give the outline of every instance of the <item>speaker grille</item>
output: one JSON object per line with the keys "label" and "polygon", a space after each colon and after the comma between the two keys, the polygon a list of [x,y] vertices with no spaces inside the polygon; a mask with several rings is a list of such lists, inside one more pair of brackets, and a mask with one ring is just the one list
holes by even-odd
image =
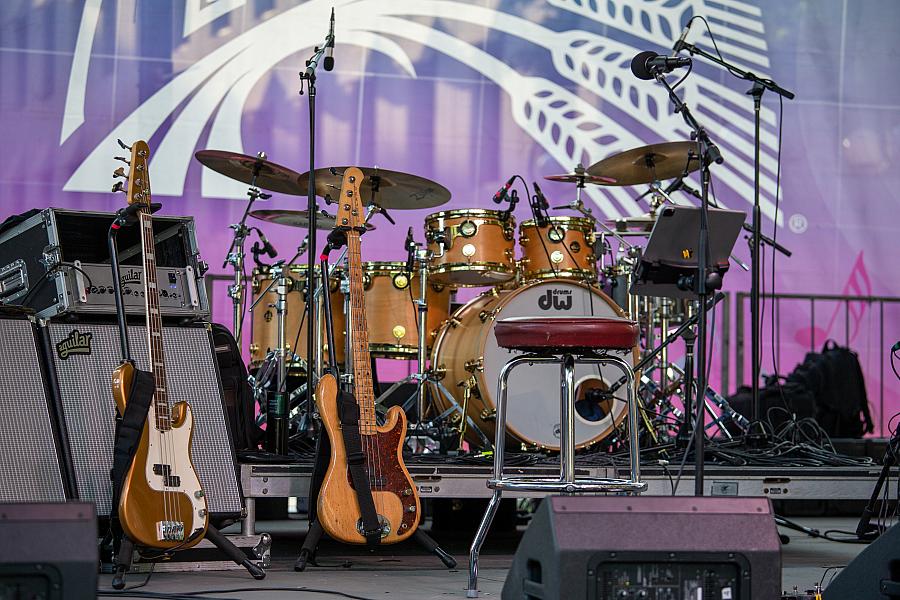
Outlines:
{"label": "speaker grille", "polygon": [[[94,501],[101,516],[111,512],[111,484],[109,476],[111,467],[116,409],[111,390],[111,376],[120,359],[118,328],[112,324],[75,324],[53,323],[48,326],[53,350],[53,362],[58,374],[64,417],[68,430],[80,500]],[[194,433],[192,443],[192,458],[212,514],[236,514],[242,511],[241,495],[235,468],[234,455],[225,420],[223,400],[209,333],[202,327],[164,327],[163,339],[169,400],[173,404],[183,400],[190,404],[194,417]],[[128,328],[131,351],[138,368],[148,371],[149,355],[145,326],[133,326]],[[64,341],[81,342],[81,348],[67,353]]]}
{"label": "speaker grille", "polygon": [[0,502],[62,502],[66,500],[59,457],[56,446],[49,408],[38,357],[39,353],[30,321],[23,319],[0,319],[0,338],[3,342],[3,349],[0,353],[0,435],[0,478],[4,482],[0,488]]}

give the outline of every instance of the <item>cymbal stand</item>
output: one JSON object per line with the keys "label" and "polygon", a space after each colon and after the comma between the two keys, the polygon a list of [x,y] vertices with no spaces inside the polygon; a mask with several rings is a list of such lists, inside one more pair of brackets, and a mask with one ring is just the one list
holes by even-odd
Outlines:
{"label": "cymbal stand", "polygon": [[257,155],[257,160],[253,166],[252,177],[247,193],[249,200],[239,223],[228,226],[234,231],[232,242],[222,266],[223,269],[230,265],[234,268],[234,280],[227,290],[233,304],[233,334],[239,348],[241,346],[242,329],[244,312],[244,298],[246,291],[244,277],[245,251],[245,241],[251,230],[246,225],[246,220],[253,203],[257,200],[268,200],[272,195],[260,191],[256,186],[256,181],[267,157],[265,152],[259,151]]}
{"label": "cymbal stand", "polygon": [[[416,423],[409,423],[409,430],[421,433],[423,428],[430,430],[435,427],[435,423],[440,423],[456,412],[460,414],[466,425],[476,432],[485,447],[491,447],[491,440],[475,423],[431,370],[427,369],[427,312],[428,266],[433,258],[443,256],[444,245],[440,240],[436,240],[441,248],[441,254],[435,255],[429,250],[421,247],[412,240],[411,229],[406,244],[408,255],[407,270],[411,272],[414,262],[418,265],[419,283],[419,295],[415,302],[417,313],[418,332],[417,349],[417,371],[392,385],[376,399],[376,405],[382,402],[401,386],[407,383],[416,382],[416,391],[401,406],[406,413],[416,405],[418,413]],[[424,420],[428,410],[428,385],[433,385],[445,398],[452,406],[429,422]]]}

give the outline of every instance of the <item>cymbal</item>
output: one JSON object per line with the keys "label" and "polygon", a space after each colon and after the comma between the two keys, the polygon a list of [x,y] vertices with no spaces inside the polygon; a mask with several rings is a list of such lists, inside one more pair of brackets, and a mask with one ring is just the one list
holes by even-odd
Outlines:
{"label": "cymbal", "polygon": [[[302,228],[308,229],[310,223],[308,211],[301,210],[271,209],[250,211],[249,216],[270,223]],[[316,229],[321,230],[329,230],[334,228],[336,224],[336,217],[324,211],[320,211],[316,218]],[[366,223],[367,230],[372,230],[376,227],[370,223]]]}
{"label": "cymbal", "polygon": [[[444,186],[423,177],[401,172],[369,167],[360,167],[365,176],[361,186],[362,204],[367,205],[374,203],[386,209],[421,209],[435,207],[449,202],[451,194]],[[336,200],[341,186],[344,170],[349,167],[334,167],[328,168],[316,169],[315,174],[316,195],[323,197],[328,196]],[[309,172],[300,175],[299,184],[305,191],[309,184]]]}
{"label": "cymbal", "polygon": [[572,173],[555,175],[545,175],[544,179],[552,181],[568,183],[575,183],[579,184],[588,183],[598,185],[616,185],[616,180],[610,177],[592,175],[585,172],[576,172]]}
{"label": "cymbal", "polygon": [[252,184],[256,173],[255,185],[260,188],[274,192],[295,195],[303,195],[307,193],[306,187],[299,185],[298,180],[300,176],[297,172],[263,158],[256,157],[233,152],[214,150],[202,150],[195,153],[195,158],[205,166],[227,177],[248,184]]}
{"label": "cymbal", "polygon": [[700,165],[696,153],[696,143],[687,141],[653,144],[628,150],[608,157],[588,167],[587,171],[590,175],[613,177],[616,181],[614,185],[624,186],[649,183],[678,177],[698,169]]}

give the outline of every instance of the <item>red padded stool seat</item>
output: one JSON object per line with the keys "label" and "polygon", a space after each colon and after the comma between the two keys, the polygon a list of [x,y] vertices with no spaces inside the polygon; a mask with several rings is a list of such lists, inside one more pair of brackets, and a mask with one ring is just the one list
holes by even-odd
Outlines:
{"label": "red padded stool seat", "polygon": [[625,350],[633,348],[639,341],[639,329],[635,322],[627,319],[589,316],[542,316],[532,317],[510,317],[496,322],[494,332],[498,345],[505,348],[520,350],[539,350],[608,349]]}

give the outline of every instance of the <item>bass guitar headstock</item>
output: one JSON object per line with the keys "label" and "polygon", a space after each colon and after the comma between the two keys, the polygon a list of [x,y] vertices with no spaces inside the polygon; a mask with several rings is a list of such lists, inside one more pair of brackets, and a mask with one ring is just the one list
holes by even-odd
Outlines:
{"label": "bass guitar headstock", "polygon": [[118,156],[114,158],[126,163],[129,168],[127,175],[123,166],[118,168],[113,173],[113,178],[122,178],[113,185],[112,192],[126,192],[127,205],[140,204],[151,206],[149,171],[148,165],[150,156],[150,150],[146,141],[140,139],[129,146],[120,140],[118,140],[120,147],[130,151],[130,158]]}

